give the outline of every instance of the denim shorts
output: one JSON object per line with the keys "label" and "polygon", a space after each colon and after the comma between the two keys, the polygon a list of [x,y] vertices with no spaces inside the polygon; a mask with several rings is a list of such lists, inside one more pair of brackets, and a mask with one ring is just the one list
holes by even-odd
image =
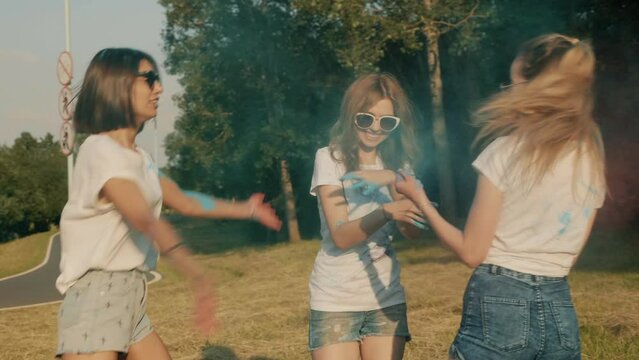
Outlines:
{"label": "denim shorts", "polygon": [[348,342],[360,342],[364,337],[371,336],[397,336],[406,338],[406,341],[410,341],[410,334],[408,330],[406,304],[399,304],[380,309],[368,311],[346,312],[329,312],[310,310],[309,321],[309,350],[312,351],[327,345]]}
{"label": "denim shorts", "polygon": [[152,327],[146,312],[147,283],[144,273],[138,270],[113,272],[109,271],[93,270],[86,273],[72,286],[67,291],[59,311],[58,322],[58,335],[57,356],[67,353],[77,354],[82,353],[91,353],[103,351],[112,351],[126,353],[130,345],[141,340],[153,331]]}
{"label": "denim shorts", "polygon": [[523,359],[550,360],[572,360],[581,359],[578,319],[571,298],[570,289],[566,277],[549,277],[522,273],[491,264],[482,264],[474,272],[469,281],[464,295],[462,320],[459,331],[449,351],[449,358],[461,360]]}

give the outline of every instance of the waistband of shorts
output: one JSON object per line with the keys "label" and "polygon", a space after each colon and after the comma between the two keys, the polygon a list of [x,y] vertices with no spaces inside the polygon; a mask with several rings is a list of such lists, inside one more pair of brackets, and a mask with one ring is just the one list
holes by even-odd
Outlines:
{"label": "waistband of shorts", "polygon": [[82,277],[89,275],[93,276],[97,276],[100,278],[104,276],[128,276],[138,278],[138,277],[143,279],[146,281],[145,271],[136,268],[129,270],[115,270],[93,269],[89,269]]}
{"label": "waistband of shorts", "polygon": [[111,270],[96,268],[92,268],[88,270],[87,269],[87,273],[92,272],[114,273],[119,273],[123,274],[135,272],[136,273],[145,274],[147,271],[142,270],[138,268],[134,268],[129,270]]}
{"label": "waistband of shorts", "polygon": [[492,264],[480,264],[476,269],[476,271],[484,272],[496,275],[502,275],[524,281],[535,282],[535,283],[552,282],[566,281],[568,276],[558,277],[538,275],[520,272],[513,270],[500,266]]}

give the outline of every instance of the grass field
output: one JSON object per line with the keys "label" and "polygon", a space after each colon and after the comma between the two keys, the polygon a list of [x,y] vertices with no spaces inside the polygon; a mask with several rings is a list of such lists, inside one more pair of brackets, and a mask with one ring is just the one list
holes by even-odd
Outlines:
{"label": "grass field", "polygon": [[[177,220],[176,224],[195,250],[199,262],[208,269],[217,283],[218,315],[222,325],[217,333],[205,340],[191,329],[191,303],[187,287],[173,271],[161,262],[159,269],[165,279],[150,286],[149,316],[175,359],[247,359],[252,360],[309,359],[306,349],[308,297],[307,280],[320,242],[313,239],[296,244],[255,244],[245,232],[241,223],[218,223]],[[639,235],[635,232],[596,232],[570,278],[581,326],[583,359],[639,359]],[[456,331],[460,317],[462,293],[471,270],[455,260],[450,252],[440,247],[433,238],[414,241],[399,240],[396,245],[402,267],[402,280],[407,291],[410,327],[414,340],[407,345],[405,359],[445,359],[447,349]],[[50,359],[55,348],[57,304],[20,310],[0,311],[0,359]]]}
{"label": "grass field", "polygon": [[29,236],[18,240],[0,244],[0,278],[19,273],[30,269],[40,264],[44,260],[50,237],[58,230],[55,228],[50,231]]}

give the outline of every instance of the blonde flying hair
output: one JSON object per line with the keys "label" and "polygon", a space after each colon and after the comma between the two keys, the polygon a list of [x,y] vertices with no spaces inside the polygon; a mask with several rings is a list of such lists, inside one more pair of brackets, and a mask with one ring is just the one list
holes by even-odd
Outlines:
{"label": "blonde flying hair", "polygon": [[[378,153],[387,169],[398,170],[407,165],[412,165],[415,160],[417,149],[414,133],[414,112],[407,96],[395,77],[386,73],[364,75],[355,80],[346,91],[342,102],[340,114],[338,119],[331,129],[330,136],[330,152],[333,159],[344,164],[348,172],[359,170],[358,143],[357,130],[354,124],[354,117],[359,112],[367,112],[382,99],[388,99],[393,103],[394,115],[401,119],[399,125],[378,147]],[[335,155],[338,151],[340,156]]]}
{"label": "blonde flying hair", "polygon": [[541,181],[546,173],[554,166],[560,155],[573,150],[577,150],[576,165],[582,156],[587,156],[591,164],[590,182],[597,188],[605,188],[603,145],[600,130],[593,118],[593,97],[592,88],[594,77],[595,58],[591,46],[586,42],[559,34],[548,34],[537,37],[522,44],[512,66],[525,81],[514,84],[491,99],[475,113],[475,123],[481,127],[473,145],[485,145],[500,136],[511,135],[517,142],[516,149],[511,158],[511,163],[520,165],[512,169],[517,177],[528,187]]}

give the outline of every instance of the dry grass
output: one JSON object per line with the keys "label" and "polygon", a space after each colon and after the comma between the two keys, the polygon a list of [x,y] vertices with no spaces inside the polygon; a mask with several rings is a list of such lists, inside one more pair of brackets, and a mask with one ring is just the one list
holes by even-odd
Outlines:
{"label": "dry grass", "polygon": [[[216,280],[219,300],[218,315],[223,327],[207,340],[195,334],[190,325],[190,300],[187,287],[173,271],[164,264],[159,265],[165,279],[150,287],[149,316],[175,359],[243,359],[256,360],[309,358],[306,348],[308,295],[307,281],[318,246],[318,241],[250,247],[242,240],[238,240],[239,248],[228,247],[225,252],[217,253],[213,250],[217,240],[210,237],[211,232],[203,231],[204,223],[190,223],[180,225],[199,252],[198,261],[209,269]],[[618,264],[635,264],[639,247],[636,235],[625,233],[614,235],[598,234],[591,245],[594,251],[587,251],[571,278],[573,292],[581,323],[584,359],[639,359],[639,269],[634,265],[603,267],[598,259],[614,260]],[[460,321],[461,298],[470,270],[456,261],[431,238],[414,242],[399,241],[397,246],[402,268],[403,283],[407,290],[410,328],[414,338],[407,346],[405,359],[443,359]],[[48,359],[55,349],[55,328],[57,304],[29,309],[0,312],[0,359]],[[232,241],[232,226],[225,225],[224,236]],[[635,262],[624,262],[630,257]]]}
{"label": "dry grass", "polygon": [[33,235],[6,243],[0,244],[0,278],[19,273],[30,269],[40,264],[44,260],[50,237],[58,230],[54,227],[51,231]]}

